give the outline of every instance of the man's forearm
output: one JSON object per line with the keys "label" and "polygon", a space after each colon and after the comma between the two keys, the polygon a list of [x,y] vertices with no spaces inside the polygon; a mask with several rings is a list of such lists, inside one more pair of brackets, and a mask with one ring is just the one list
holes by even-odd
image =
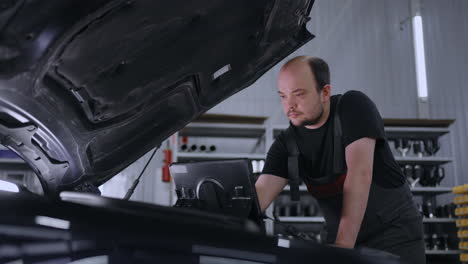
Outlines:
{"label": "man's forearm", "polygon": [[264,212],[266,209],[282,190],[287,183],[287,179],[277,176],[269,174],[262,174],[258,179],[255,184],[256,192],[257,190],[257,195],[262,212]]}
{"label": "man's forearm", "polygon": [[343,203],[341,219],[339,224],[337,236],[335,243],[338,246],[349,248],[353,248],[355,244],[366,209],[367,205],[371,181],[372,180],[371,175],[366,175],[370,173],[365,171],[364,175],[354,175],[350,173],[347,176],[344,184],[343,197]]}

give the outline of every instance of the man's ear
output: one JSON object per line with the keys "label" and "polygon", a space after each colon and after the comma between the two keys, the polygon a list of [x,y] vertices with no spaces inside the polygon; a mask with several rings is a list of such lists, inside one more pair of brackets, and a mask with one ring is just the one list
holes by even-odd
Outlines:
{"label": "man's ear", "polygon": [[324,85],[321,93],[322,95],[322,103],[324,103],[328,101],[329,101],[329,100],[331,96],[331,86],[330,84],[326,84],[325,87]]}

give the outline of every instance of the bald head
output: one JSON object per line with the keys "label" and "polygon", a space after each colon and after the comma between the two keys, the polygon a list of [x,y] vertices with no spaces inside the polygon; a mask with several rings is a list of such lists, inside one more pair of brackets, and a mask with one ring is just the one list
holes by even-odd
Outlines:
{"label": "bald head", "polygon": [[284,69],[288,69],[288,68],[296,66],[297,67],[301,67],[306,66],[308,65],[307,60],[307,59],[311,57],[305,56],[298,56],[291,59],[283,65],[282,70]]}
{"label": "bald head", "polygon": [[293,58],[283,65],[280,71],[280,75],[285,73],[289,75],[290,74],[294,73],[311,74],[313,79],[315,79],[317,85],[318,93],[322,90],[325,85],[330,84],[330,74],[328,64],[323,60],[317,57],[303,56],[298,56]]}

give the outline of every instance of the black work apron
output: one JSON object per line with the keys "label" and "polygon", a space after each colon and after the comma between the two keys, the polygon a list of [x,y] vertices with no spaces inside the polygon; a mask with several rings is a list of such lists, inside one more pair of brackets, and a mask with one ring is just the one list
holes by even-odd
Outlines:
{"label": "black work apron", "polygon": [[[369,195],[366,209],[358,236],[356,242],[356,246],[366,245],[366,241],[374,240],[388,228],[397,225],[402,226],[402,231],[408,234],[407,240],[417,240],[423,237],[421,221],[422,217],[418,211],[412,197],[411,192],[407,184],[394,188],[384,188],[375,183],[371,183]],[[334,194],[328,193],[325,197],[317,194],[315,188],[321,188],[322,186],[307,184],[308,189],[316,198],[324,215],[326,221],[327,243],[334,243],[336,238],[341,216],[343,200],[342,184],[340,189]],[[338,181],[345,181],[341,176]]]}

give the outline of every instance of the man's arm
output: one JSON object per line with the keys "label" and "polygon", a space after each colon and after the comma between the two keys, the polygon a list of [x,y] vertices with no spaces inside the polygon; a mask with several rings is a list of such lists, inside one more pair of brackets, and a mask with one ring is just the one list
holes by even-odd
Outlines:
{"label": "man's arm", "polygon": [[347,174],[344,185],[342,214],[338,229],[337,237],[335,243],[336,246],[350,248],[354,247],[367,205],[370,187],[372,180],[374,151],[376,140],[371,138],[361,138],[348,145],[345,150],[346,163],[348,168]]}
{"label": "man's arm", "polygon": [[284,178],[269,174],[261,174],[255,184],[256,190],[261,210],[263,213],[271,203],[278,195],[283,189],[286,184],[287,184],[288,180]]}

